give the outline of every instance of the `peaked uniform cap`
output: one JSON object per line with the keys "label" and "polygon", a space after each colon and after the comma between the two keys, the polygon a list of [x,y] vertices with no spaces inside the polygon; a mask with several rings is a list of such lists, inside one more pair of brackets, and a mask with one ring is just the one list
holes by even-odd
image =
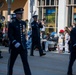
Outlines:
{"label": "peaked uniform cap", "polygon": [[15,12],[13,13],[18,14],[22,14],[24,10],[23,8],[19,8],[13,11]]}
{"label": "peaked uniform cap", "polygon": [[35,18],[36,17],[37,19],[38,15],[34,15],[31,17]]}

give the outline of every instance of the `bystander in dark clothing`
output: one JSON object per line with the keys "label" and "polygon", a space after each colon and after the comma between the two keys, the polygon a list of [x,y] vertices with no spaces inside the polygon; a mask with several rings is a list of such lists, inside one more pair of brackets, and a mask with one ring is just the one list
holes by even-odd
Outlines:
{"label": "bystander in dark clothing", "polygon": [[12,75],[13,69],[14,64],[16,59],[18,55],[19,53],[22,61],[25,74],[26,75],[31,75],[31,73],[28,62],[27,57],[27,49],[26,42],[25,33],[26,23],[25,22],[20,19],[22,19],[23,9],[24,8],[18,8],[20,9],[16,9],[14,12],[16,15],[16,19],[9,24],[8,33],[8,35],[10,43],[10,56],[8,64],[8,71],[7,75]]}
{"label": "bystander in dark clothing", "polygon": [[42,22],[37,22],[37,15],[34,15],[33,17],[34,21],[31,23],[32,33],[32,42],[31,51],[30,55],[33,56],[35,55],[33,53],[34,49],[38,48],[40,56],[42,56],[46,54],[44,53],[43,52],[43,51],[41,47],[40,32],[40,28],[42,28],[43,27],[41,23]]}
{"label": "bystander in dark clothing", "polygon": [[[71,47],[70,49],[71,45],[71,41],[69,39],[68,43],[69,47],[69,54],[71,50],[70,51]],[[71,32],[71,31],[73,27],[74,26],[69,26],[68,28],[70,32]],[[70,36],[70,33],[69,34]]]}
{"label": "bystander in dark clothing", "polygon": [[68,69],[67,75],[73,75],[73,72],[72,67],[74,63],[74,62],[76,59],[76,27],[75,27],[71,30],[70,35],[70,43],[71,41],[70,46],[70,59]]}

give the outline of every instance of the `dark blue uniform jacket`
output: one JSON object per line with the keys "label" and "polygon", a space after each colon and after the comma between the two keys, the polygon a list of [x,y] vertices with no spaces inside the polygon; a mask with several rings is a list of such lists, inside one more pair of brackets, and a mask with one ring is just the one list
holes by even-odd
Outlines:
{"label": "dark blue uniform jacket", "polygon": [[76,52],[76,49],[74,49],[73,45],[76,44],[76,26],[75,29],[74,27],[70,33],[70,37],[71,47],[70,48],[71,52]]}
{"label": "dark blue uniform jacket", "polygon": [[41,23],[39,24],[35,21],[34,20],[31,24],[32,30],[32,40],[34,38],[35,39],[39,39],[40,41],[40,28],[44,28],[43,27]]}
{"label": "dark blue uniform jacket", "polygon": [[[24,21],[20,21],[16,19],[16,20],[10,23],[9,26],[8,31],[8,35],[10,43],[10,48],[13,49],[14,48],[14,44],[17,42],[18,42],[22,45],[25,50],[26,48],[26,40],[25,33],[26,23]],[[11,43],[15,40],[17,41],[15,43]]]}

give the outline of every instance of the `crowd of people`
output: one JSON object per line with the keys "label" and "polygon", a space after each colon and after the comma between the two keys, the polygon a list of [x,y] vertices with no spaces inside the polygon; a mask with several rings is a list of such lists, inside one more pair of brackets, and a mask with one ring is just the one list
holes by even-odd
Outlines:
{"label": "crowd of people", "polygon": [[[0,47],[1,45],[7,47],[8,47],[8,39],[7,32],[8,34],[8,29],[6,23],[5,25],[1,23],[0,24]],[[0,58],[4,58],[3,57],[1,54],[1,50],[0,52]]]}
{"label": "crowd of people", "polygon": [[[52,50],[53,47],[55,49],[53,50],[58,50],[59,53],[64,53],[62,52],[69,53],[70,53],[69,46],[70,48],[70,31],[72,30],[73,26],[65,27],[65,28],[60,30],[58,35],[56,32],[46,33],[45,35],[45,26],[43,25],[45,25],[42,21],[43,28],[41,28],[40,36],[41,38],[40,37],[42,49],[47,52],[48,51]],[[27,47],[28,48],[30,49],[32,44],[32,29],[30,26],[28,33]],[[73,23],[73,25],[74,25],[74,24]]]}

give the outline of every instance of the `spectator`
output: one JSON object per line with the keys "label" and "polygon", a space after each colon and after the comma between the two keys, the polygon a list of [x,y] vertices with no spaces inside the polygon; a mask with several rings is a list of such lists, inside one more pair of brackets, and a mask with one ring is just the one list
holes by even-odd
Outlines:
{"label": "spectator", "polygon": [[76,24],[76,23],[73,23],[72,25],[74,29]]}
{"label": "spectator", "polygon": [[51,34],[47,33],[46,38],[47,41],[45,43],[45,51],[48,51],[48,45],[52,42],[48,41],[50,40],[50,35]]}
{"label": "spectator", "polygon": [[32,31],[30,27],[29,30],[27,34],[28,36],[27,44],[27,48],[30,49],[31,47],[32,42],[32,38],[31,34],[32,36]]}
{"label": "spectator", "polygon": [[68,43],[70,39],[70,36],[68,30],[65,30],[65,53],[68,53],[69,51],[69,47]]}
{"label": "spectator", "polygon": [[45,27],[46,19],[44,17],[42,21],[43,28],[41,28],[42,38],[44,38],[45,32]]}
{"label": "spectator", "polygon": [[58,41],[58,49],[59,53],[62,53],[63,51],[63,47],[64,35],[64,30],[61,29],[59,32],[59,34],[58,38],[59,36]]}
{"label": "spectator", "polygon": [[70,26],[68,28],[70,32],[72,30],[73,26]]}
{"label": "spectator", "polygon": [[67,26],[66,28],[65,26],[64,30],[67,30],[68,34],[70,34],[70,31]]}
{"label": "spectator", "polygon": [[[69,49],[69,53],[71,50],[70,51],[71,44],[71,40],[68,41]],[[73,28],[73,26],[69,26],[68,28],[70,32],[71,32],[71,31]]]}

